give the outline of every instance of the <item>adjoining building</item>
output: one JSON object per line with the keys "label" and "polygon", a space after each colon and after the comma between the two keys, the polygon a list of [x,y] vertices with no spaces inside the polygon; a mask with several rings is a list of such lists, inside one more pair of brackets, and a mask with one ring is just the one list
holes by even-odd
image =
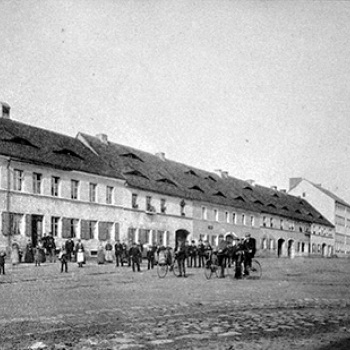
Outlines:
{"label": "adjoining building", "polygon": [[[30,239],[34,244],[45,234],[52,233],[60,246],[67,238],[81,239],[90,253],[95,254],[99,245],[109,240],[113,243],[117,240],[137,241],[143,244],[161,244],[174,246],[178,236],[191,240],[208,239],[214,246],[220,237],[229,233],[239,238],[249,231],[257,241],[258,249],[265,254],[276,256],[306,256],[310,254],[331,255],[334,242],[334,226],[304,199],[290,195],[283,191],[258,185],[231,177],[227,172],[209,172],[167,159],[163,153],[153,154],[111,142],[106,135],[92,136],[80,133],[74,138],[14,121],[9,118],[9,109],[4,108],[0,121],[0,201],[1,223],[0,248],[10,248],[15,241],[23,248]],[[325,234],[317,237],[317,242],[323,249],[312,251],[312,231],[321,231]]]}
{"label": "adjoining building", "polygon": [[[339,256],[349,256],[350,252],[350,205],[345,201],[321,185],[300,177],[301,178],[290,178],[289,194],[299,196],[306,199],[313,206],[330,222],[335,226],[335,241],[334,252]],[[322,231],[312,231],[312,239],[320,238],[326,234]]]}

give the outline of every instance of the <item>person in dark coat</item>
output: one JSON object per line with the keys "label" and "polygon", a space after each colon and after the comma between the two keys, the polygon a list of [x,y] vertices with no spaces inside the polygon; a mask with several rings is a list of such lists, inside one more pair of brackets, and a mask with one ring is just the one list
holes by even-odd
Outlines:
{"label": "person in dark coat", "polygon": [[225,276],[226,261],[227,257],[227,252],[228,248],[227,245],[227,241],[222,237],[219,238],[218,251],[217,255],[218,257],[218,264],[220,267],[220,274],[219,278],[224,278]]}
{"label": "person in dark coat", "polygon": [[0,276],[1,274],[5,275],[5,261],[6,253],[3,251],[1,251],[0,254]]}
{"label": "person in dark coat", "polygon": [[63,273],[63,271],[68,272],[68,264],[69,258],[67,252],[65,248],[65,246],[63,246],[59,255],[59,259],[61,262],[61,273]]}
{"label": "person in dark coat", "polygon": [[149,245],[147,249],[147,256],[148,266],[148,270],[152,269],[154,268],[154,264],[155,252],[153,246]]}
{"label": "person in dark coat", "polygon": [[204,245],[202,241],[203,240],[199,240],[197,248],[198,258],[198,267],[200,268],[205,266],[204,246]]}
{"label": "person in dark coat", "polygon": [[120,267],[119,266],[120,263],[122,267],[123,265],[123,256],[122,258],[123,250],[123,245],[119,242],[121,241],[117,240],[115,246],[114,245],[115,253],[116,263],[116,267]]}
{"label": "person in dark coat", "polygon": [[192,240],[190,248],[190,267],[192,267],[196,268],[197,266],[197,247],[194,240]]}
{"label": "person in dark coat", "polygon": [[204,243],[203,252],[204,257],[205,261],[205,267],[209,267],[208,266],[212,251],[213,250],[209,242],[209,241],[206,240]]}
{"label": "person in dark coat", "polygon": [[46,249],[49,259],[50,262],[56,262],[56,247],[55,240],[52,234],[51,232],[46,238]]}
{"label": "person in dark coat", "polygon": [[136,268],[137,266],[137,271],[139,272],[141,271],[140,266],[140,259],[142,255],[141,251],[136,242],[133,242],[132,246],[129,251],[129,256],[131,260],[132,264],[132,269],[134,273]]}
{"label": "person in dark coat", "polygon": [[256,251],[256,241],[255,239],[251,237],[250,233],[247,233],[243,242],[244,254],[244,273],[249,276],[249,268],[251,268],[252,263],[252,259],[254,258]]}
{"label": "person in dark coat", "polygon": [[65,243],[65,249],[68,257],[68,261],[71,261],[72,259],[72,255],[74,251],[74,243],[72,239],[70,237]]}
{"label": "person in dark coat", "polygon": [[185,262],[186,258],[186,246],[184,241],[180,239],[178,239],[178,240],[175,247],[175,255],[178,265],[179,270],[179,274],[178,277],[187,277],[186,274]]}

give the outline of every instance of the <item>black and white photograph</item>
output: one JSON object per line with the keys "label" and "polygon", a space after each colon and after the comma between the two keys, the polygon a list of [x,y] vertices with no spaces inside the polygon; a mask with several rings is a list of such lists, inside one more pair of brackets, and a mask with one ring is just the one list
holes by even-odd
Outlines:
{"label": "black and white photograph", "polygon": [[350,1],[331,0],[0,0],[0,350],[350,350]]}

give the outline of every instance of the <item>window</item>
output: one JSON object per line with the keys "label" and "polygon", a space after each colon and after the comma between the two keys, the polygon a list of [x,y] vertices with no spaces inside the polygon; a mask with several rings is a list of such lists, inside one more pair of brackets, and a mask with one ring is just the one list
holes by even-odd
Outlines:
{"label": "window", "polygon": [[155,239],[155,243],[160,245],[161,247],[164,243],[164,237],[165,231],[159,230],[156,231]]}
{"label": "window", "polygon": [[15,169],[14,172],[14,190],[21,191],[22,191],[23,183],[23,171],[21,170]]}
{"label": "window", "polygon": [[280,219],[280,229],[283,230],[284,228],[284,223],[283,219]]}
{"label": "window", "polygon": [[90,202],[96,202],[96,193],[97,185],[93,183],[90,183],[89,186],[89,198]]}
{"label": "window", "polygon": [[114,188],[110,186],[107,186],[106,189],[106,203],[109,204],[113,204],[113,196]]}
{"label": "window", "polygon": [[251,216],[250,219],[250,225],[253,226],[254,226],[254,216]]}
{"label": "window", "polygon": [[212,236],[211,237],[211,243],[212,247],[216,246],[217,237],[218,236],[214,235]]}
{"label": "window", "polygon": [[225,222],[228,223],[229,223],[229,214],[226,210],[225,215]]}
{"label": "window", "polygon": [[37,173],[33,173],[33,193],[36,194],[41,194],[41,188],[42,178],[42,174]]}
{"label": "window", "polygon": [[58,237],[59,227],[59,222],[60,218],[58,217],[51,217],[51,232],[54,237]]}
{"label": "window", "polygon": [[152,207],[153,208],[151,203],[152,201],[152,197],[150,196],[146,196],[146,211],[152,211]]}
{"label": "window", "polygon": [[245,225],[246,224],[245,215],[246,214],[242,214],[242,225]]}
{"label": "window", "polygon": [[206,207],[202,207],[202,218],[203,220],[207,220],[207,208]]}
{"label": "window", "polygon": [[267,225],[267,220],[266,216],[263,216],[263,227],[266,227]]}
{"label": "window", "polygon": [[60,178],[58,177],[52,176],[51,181],[51,195],[57,197],[59,196],[59,190]]}
{"label": "window", "polygon": [[148,229],[140,229],[139,232],[139,243],[143,245],[149,243],[150,234],[150,230]]}
{"label": "window", "polygon": [[217,209],[214,209],[214,219],[215,221],[219,221],[219,213]]}
{"label": "window", "polygon": [[97,237],[97,222],[95,221],[89,221],[89,239],[95,239],[93,238]]}
{"label": "window", "polygon": [[138,195],[134,193],[132,195],[132,208],[137,209],[138,207],[137,201],[138,197]]}
{"label": "window", "polygon": [[272,216],[270,219],[270,227],[273,228],[274,226],[274,220]]}
{"label": "window", "polygon": [[232,220],[233,224],[236,224],[236,213],[232,213]]}
{"label": "window", "polygon": [[77,200],[79,196],[79,181],[75,180],[71,180],[71,199],[73,199]]}
{"label": "window", "polygon": [[9,236],[20,235],[24,230],[24,226],[23,228],[24,222],[24,215],[22,214],[3,212],[2,215],[2,231],[5,236],[11,235]]}
{"label": "window", "polygon": [[166,199],[162,198],[160,203],[160,207],[161,213],[166,213]]}

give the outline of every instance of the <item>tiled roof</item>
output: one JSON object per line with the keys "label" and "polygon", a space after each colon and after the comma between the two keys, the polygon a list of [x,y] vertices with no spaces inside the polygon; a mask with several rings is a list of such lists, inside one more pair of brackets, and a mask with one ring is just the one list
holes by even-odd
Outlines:
{"label": "tiled roof", "polygon": [[301,221],[312,222],[333,226],[330,222],[323,218],[321,214],[303,199],[272,189],[257,185],[253,186],[248,182],[231,177],[221,178],[217,174],[199,169],[167,159],[162,161],[158,156],[129,147],[110,142],[104,143],[97,138],[86,134],[80,134],[102,159],[114,169],[122,172],[129,186],[157,193],[182,197],[186,199],[243,209],[248,211],[279,215],[288,218]]}
{"label": "tiled roof", "polygon": [[50,131],[27,125],[10,119],[0,118],[0,154],[11,158],[36,164],[50,166],[59,169],[73,171],[71,170],[86,172],[116,178],[122,178],[120,172],[109,167],[95,154],[88,148],[84,146],[82,142],[77,139]]}

